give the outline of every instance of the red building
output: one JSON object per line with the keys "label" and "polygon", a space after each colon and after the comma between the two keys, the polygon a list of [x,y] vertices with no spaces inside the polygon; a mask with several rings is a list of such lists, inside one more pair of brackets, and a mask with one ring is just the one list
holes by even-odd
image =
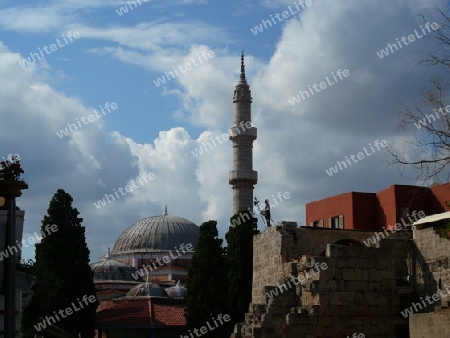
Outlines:
{"label": "red building", "polygon": [[393,185],[376,193],[350,192],[330,197],[317,201],[306,203],[306,225],[316,227],[343,229],[371,230],[394,229],[396,223],[406,224],[410,225],[414,221],[427,215],[450,211],[450,183],[435,185],[429,188],[416,186],[402,185]]}

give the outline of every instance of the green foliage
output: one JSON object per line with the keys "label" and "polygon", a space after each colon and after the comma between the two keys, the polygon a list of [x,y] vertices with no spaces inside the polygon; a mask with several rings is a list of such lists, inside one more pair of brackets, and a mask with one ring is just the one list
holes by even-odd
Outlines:
{"label": "green foliage", "polygon": [[245,314],[248,310],[251,301],[252,287],[253,259],[253,235],[258,233],[256,223],[251,212],[247,210],[243,210],[233,216],[230,220],[231,227],[226,235],[227,245],[227,254],[229,269],[227,276],[229,287],[228,293],[230,313],[234,323],[243,322],[245,318]]}
{"label": "green foliage", "polygon": [[[34,294],[29,305],[24,312],[23,321],[23,331],[26,337],[34,337],[35,330],[34,326],[47,316],[54,316],[54,311],[65,310],[73,303],[78,304],[77,299],[86,296],[96,295],[92,272],[89,265],[89,251],[86,244],[85,235],[85,229],[81,224],[83,219],[78,217],[79,213],[77,209],[72,207],[72,197],[62,189],[58,189],[51,201],[46,215],[42,221],[41,232],[46,235],[36,247],[36,255],[35,274],[38,279],[32,289]],[[74,336],[93,337],[95,324],[97,302],[85,306],[80,310],[57,321],[56,325]],[[57,230],[53,232],[49,230],[52,225],[57,225]]]}
{"label": "green foliage", "polygon": [[450,220],[445,226],[445,227],[441,229],[440,233],[440,237],[450,239],[450,236],[447,234],[450,233]]}
{"label": "green foliage", "polygon": [[[212,317],[216,318],[220,314],[224,315],[229,313],[227,309],[227,282],[226,278],[227,264],[225,255],[225,251],[222,247],[223,240],[218,238],[217,223],[216,221],[211,220],[203,223],[200,227],[198,241],[196,245],[188,275],[187,296],[187,307],[185,315],[188,323],[189,330],[198,329],[207,325],[208,321],[213,328],[215,326],[212,320]],[[229,337],[232,328],[231,324],[220,326],[207,334],[208,337]]]}
{"label": "green foliage", "polygon": [[31,259],[26,260],[26,261],[22,259],[21,262],[17,263],[16,268],[17,271],[19,271],[34,275],[35,273],[35,265],[36,263]]}

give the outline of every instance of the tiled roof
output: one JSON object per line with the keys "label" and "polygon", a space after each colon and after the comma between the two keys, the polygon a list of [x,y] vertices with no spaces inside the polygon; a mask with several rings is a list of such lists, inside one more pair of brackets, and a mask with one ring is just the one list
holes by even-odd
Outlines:
{"label": "tiled roof", "polygon": [[[160,326],[186,326],[186,320],[184,316],[185,308],[185,302],[176,301],[172,300],[168,299],[154,299],[157,301],[152,301],[152,316],[154,319],[154,324]],[[171,303],[170,301],[175,301]]]}
{"label": "tiled roof", "polygon": [[113,307],[97,313],[97,326],[100,328],[106,326],[140,326],[144,327],[159,326],[186,326],[186,320],[184,316],[185,305],[185,301],[179,299],[159,298],[139,299],[122,301]]}

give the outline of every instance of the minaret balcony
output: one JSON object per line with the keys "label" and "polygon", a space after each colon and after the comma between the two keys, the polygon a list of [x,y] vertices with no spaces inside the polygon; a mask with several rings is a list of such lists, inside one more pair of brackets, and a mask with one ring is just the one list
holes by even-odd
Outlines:
{"label": "minaret balcony", "polygon": [[257,128],[255,127],[246,128],[245,124],[242,124],[242,125],[234,127],[229,128],[229,139],[231,140],[236,137],[249,137],[253,140],[257,138]]}
{"label": "minaret balcony", "polygon": [[254,183],[255,185],[258,180],[258,175],[257,171],[251,170],[244,170],[242,169],[238,170],[233,170],[228,173],[229,184],[233,184],[237,181],[243,181],[245,180],[250,181]]}

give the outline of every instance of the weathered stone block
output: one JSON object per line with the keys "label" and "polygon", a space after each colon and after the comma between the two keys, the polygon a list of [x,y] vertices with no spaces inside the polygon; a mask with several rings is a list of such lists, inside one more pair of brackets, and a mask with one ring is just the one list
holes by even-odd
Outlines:
{"label": "weathered stone block", "polygon": [[318,292],[329,291],[333,291],[337,289],[337,285],[336,281],[332,280],[320,280],[318,284],[317,283],[317,288]]}
{"label": "weathered stone block", "polygon": [[318,322],[317,316],[313,316],[306,314],[293,313],[289,313],[286,317],[286,321],[287,325],[316,325]]}
{"label": "weathered stone block", "polygon": [[343,279],[346,280],[354,280],[358,279],[356,277],[355,269],[349,268],[344,268],[343,271]]}
{"label": "weathered stone block", "polygon": [[348,306],[356,304],[355,303],[355,301],[354,292],[334,292],[329,294],[329,301],[330,305],[344,305]]}

